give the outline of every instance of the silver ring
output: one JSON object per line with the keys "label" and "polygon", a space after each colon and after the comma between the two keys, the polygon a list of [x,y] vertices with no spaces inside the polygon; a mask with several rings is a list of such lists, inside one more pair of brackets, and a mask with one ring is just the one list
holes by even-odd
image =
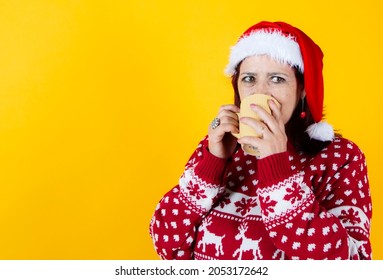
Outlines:
{"label": "silver ring", "polygon": [[220,124],[220,119],[218,118],[214,118],[210,125],[212,129],[216,129]]}

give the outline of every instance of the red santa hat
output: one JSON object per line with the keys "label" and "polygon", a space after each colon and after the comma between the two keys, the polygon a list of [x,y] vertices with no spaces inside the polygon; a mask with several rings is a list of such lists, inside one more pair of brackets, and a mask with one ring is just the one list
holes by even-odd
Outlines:
{"label": "red santa hat", "polygon": [[307,132],[311,138],[322,141],[331,141],[334,137],[334,131],[332,126],[322,120],[323,112],[323,107],[324,91],[322,70],[323,68],[323,54],[319,46],[303,32],[297,28],[283,22],[269,22],[263,21],[247,29],[241,36],[236,44],[231,49],[229,63],[224,72],[229,75],[233,75],[238,64],[244,59],[249,56],[258,55],[267,55],[276,60],[282,63],[286,63],[297,68],[303,73],[304,77],[305,90],[308,106],[315,123],[308,127]]}

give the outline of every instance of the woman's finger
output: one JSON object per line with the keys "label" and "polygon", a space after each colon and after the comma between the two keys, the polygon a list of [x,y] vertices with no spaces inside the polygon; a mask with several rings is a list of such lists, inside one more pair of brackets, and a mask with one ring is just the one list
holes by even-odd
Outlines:
{"label": "woman's finger", "polygon": [[273,117],[276,119],[279,124],[280,129],[283,131],[285,130],[285,126],[282,118],[282,114],[280,106],[276,104],[276,102],[272,100],[269,100],[269,103],[268,103]]}
{"label": "woman's finger", "polygon": [[260,138],[262,138],[269,132],[270,132],[267,126],[264,122],[256,120],[257,119],[246,117],[241,117],[240,120],[240,122],[249,126],[255,130],[256,134],[260,135]]}
{"label": "woman's finger", "polygon": [[262,122],[264,122],[267,126],[271,132],[275,133],[279,131],[280,130],[280,126],[278,121],[270,114],[264,109],[261,106],[253,104],[252,103],[251,108],[255,113],[257,113]]}
{"label": "woman's finger", "polygon": [[239,113],[240,111],[239,107],[233,104],[229,104],[225,105],[222,105],[219,109],[219,113],[221,113],[223,111],[231,111],[235,113]]}

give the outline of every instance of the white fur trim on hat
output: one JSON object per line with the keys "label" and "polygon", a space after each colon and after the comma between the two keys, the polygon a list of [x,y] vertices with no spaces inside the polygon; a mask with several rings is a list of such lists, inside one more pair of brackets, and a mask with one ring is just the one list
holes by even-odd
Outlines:
{"label": "white fur trim on hat", "polygon": [[304,72],[304,65],[300,49],[298,44],[292,36],[283,35],[280,31],[273,31],[261,30],[251,33],[251,34],[240,39],[235,46],[232,47],[228,65],[225,70],[225,73],[230,76],[234,74],[236,66],[244,59],[249,56],[258,55],[267,55],[276,60],[282,63],[287,63],[293,66],[297,66],[302,73]]}
{"label": "white fur trim on hat", "polygon": [[322,122],[315,123],[309,126],[306,131],[312,140],[313,139],[321,141],[332,141],[334,138],[334,131],[332,126],[326,122],[324,121],[320,121]]}

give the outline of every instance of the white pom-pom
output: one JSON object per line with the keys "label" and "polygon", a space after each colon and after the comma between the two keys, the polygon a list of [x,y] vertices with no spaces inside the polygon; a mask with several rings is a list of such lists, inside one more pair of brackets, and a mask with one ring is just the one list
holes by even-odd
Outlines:
{"label": "white pom-pom", "polygon": [[312,140],[313,139],[321,141],[332,141],[334,138],[334,131],[332,126],[326,122],[322,121],[318,123],[315,123],[309,126],[306,131]]}

